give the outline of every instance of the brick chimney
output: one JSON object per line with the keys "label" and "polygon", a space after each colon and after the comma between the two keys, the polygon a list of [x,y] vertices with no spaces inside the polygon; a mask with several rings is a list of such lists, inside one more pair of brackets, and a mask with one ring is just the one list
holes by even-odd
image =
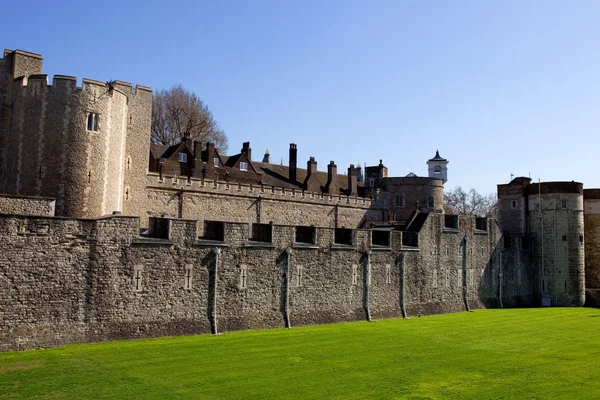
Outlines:
{"label": "brick chimney", "polygon": [[244,142],[243,145],[243,149],[242,147],[241,153],[246,154],[247,157],[250,162],[251,160],[251,153],[250,142]]}
{"label": "brick chimney", "polygon": [[290,144],[289,153],[289,181],[294,184],[298,183],[297,182],[297,145],[293,143]]}
{"label": "brick chimney", "polygon": [[317,162],[316,162],[314,157],[310,157],[309,161],[307,161],[307,177],[309,177],[315,173],[317,172]]}
{"label": "brick chimney", "polygon": [[213,179],[216,175],[215,170],[219,168],[215,168],[214,160],[216,157],[215,143],[208,142],[205,149],[202,154],[202,159],[206,164],[206,170],[205,179]]}
{"label": "brick chimney", "polygon": [[316,175],[317,169],[317,163],[314,157],[310,157],[309,161],[307,161],[307,175],[304,184],[304,189],[310,192],[320,192],[321,188],[320,184]]}
{"label": "brick chimney", "polygon": [[200,141],[194,140],[193,143],[193,158],[194,176],[199,176],[195,173],[201,171],[204,165],[202,161],[202,142]]}
{"label": "brick chimney", "polygon": [[337,179],[337,167],[333,160],[328,165],[328,179],[326,187],[329,194],[333,194],[338,195],[339,193],[339,187]]}
{"label": "brick chimney", "polygon": [[354,165],[352,163],[348,169],[348,185],[349,195],[351,196],[355,196],[358,194],[357,185],[357,171]]}

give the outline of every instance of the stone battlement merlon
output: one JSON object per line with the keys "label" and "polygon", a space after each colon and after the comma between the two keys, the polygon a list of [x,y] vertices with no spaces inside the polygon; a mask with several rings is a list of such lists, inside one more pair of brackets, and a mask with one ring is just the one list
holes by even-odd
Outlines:
{"label": "stone battlement merlon", "polygon": [[43,60],[43,56],[39,54],[31,52],[25,51],[19,49],[13,50],[8,49],[4,49],[3,55],[4,57],[2,58],[7,58],[7,56],[15,54],[18,55],[22,55],[35,58],[42,60]]}

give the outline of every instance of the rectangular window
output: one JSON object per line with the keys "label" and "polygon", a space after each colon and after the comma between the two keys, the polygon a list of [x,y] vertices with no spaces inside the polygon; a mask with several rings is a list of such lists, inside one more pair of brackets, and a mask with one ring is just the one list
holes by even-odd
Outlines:
{"label": "rectangular window", "polygon": [[220,165],[220,163],[219,158],[214,158],[214,167],[219,167]]}
{"label": "rectangular window", "polygon": [[566,200],[562,200],[561,203],[561,209],[567,209],[567,202]]}
{"label": "rectangular window", "polygon": [[373,187],[375,186],[375,182],[374,178],[369,178],[369,187]]}
{"label": "rectangular window", "polygon": [[463,285],[463,272],[462,268],[460,268],[458,269],[457,278],[457,283],[458,287],[462,287]]}
{"label": "rectangular window", "polygon": [[517,202],[516,200],[512,200],[511,203],[511,207],[512,209],[516,209],[517,207]]}
{"label": "rectangular window", "polygon": [[567,235],[562,235],[562,241],[567,241]]}
{"label": "rectangular window", "polygon": [[434,269],[433,272],[432,283],[432,287],[437,288],[438,286],[438,280],[437,269]]}
{"label": "rectangular window", "polygon": [[434,197],[433,196],[429,196],[428,199],[428,206],[429,208],[433,208],[435,205]]}
{"label": "rectangular window", "polygon": [[448,229],[458,229],[459,227],[459,217],[458,215],[454,215],[446,214],[444,217],[444,227]]}
{"label": "rectangular window", "polygon": [[385,269],[386,277],[386,281],[385,279],[386,284],[391,284],[392,281],[391,276],[391,266],[390,264],[386,264]]}
{"label": "rectangular window", "polygon": [[207,240],[224,241],[224,222],[219,221],[215,221],[205,220],[204,223],[203,239]]}
{"label": "rectangular window", "polygon": [[240,170],[243,171],[248,171],[248,163],[246,162],[240,162]]}
{"label": "rectangular window", "polygon": [[446,282],[446,287],[449,287],[450,285],[450,269],[448,268],[446,268],[446,280],[445,278]]}
{"label": "rectangular window", "polygon": [[476,217],[475,221],[476,225],[475,224],[475,229],[481,231],[487,231],[487,218],[481,217]]}
{"label": "rectangular window", "polygon": [[382,246],[389,247],[390,245],[390,232],[388,231],[383,231],[373,230],[372,233],[372,242],[371,240],[372,245]]}
{"label": "rectangular window", "polygon": [[178,161],[184,163],[188,162],[187,161],[187,153],[181,152],[178,155]]}
{"label": "rectangular window", "polygon": [[342,228],[335,228],[334,239],[334,243],[338,244],[351,245],[352,245],[352,239],[353,233],[352,229]]}
{"label": "rectangular window", "polygon": [[191,290],[192,288],[193,266],[192,264],[188,264],[186,265],[185,266],[184,287],[187,290]]}
{"label": "rectangular window", "polygon": [[252,235],[251,240],[254,241],[265,242],[269,243],[272,242],[272,225],[268,224],[252,224]]}
{"label": "rectangular window", "polygon": [[518,286],[521,286],[521,271],[519,268],[517,271],[517,282]]}
{"label": "rectangular window", "polygon": [[316,228],[311,226],[297,226],[295,234],[295,242],[297,243],[316,244]]}
{"label": "rectangular window", "polygon": [[396,196],[395,197],[395,206],[398,207],[404,207],[404,196],[402,195],[398,195]]}
{"label": "rectangular window", "polygon": [[358,265],[352,265],[352,283],[353,285],[357,285],[358,283]]}
{"label": "rectangular window", "polygon": [[99,114],[97,113],[88,113],[87,120],[87,130],[90,131],[98,131],[99,118]]}

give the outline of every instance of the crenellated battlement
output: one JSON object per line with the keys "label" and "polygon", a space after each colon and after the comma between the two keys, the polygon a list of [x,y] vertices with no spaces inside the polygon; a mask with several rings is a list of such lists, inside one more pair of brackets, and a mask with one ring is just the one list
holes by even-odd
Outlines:
{"label": "crenellated battlement", "polygon": [[[41,87],[50,89],[54,87],[67,88],[71,90],[83,90],[90,86],[107,89],[108,91],[108,86],[106,82],[104,82],[88,78],[83,78],[81,81],[81,85],[77,86],[77,78],[73,76],[63,75],[54,75],[52,79],[52,83],[49,83],[48,74],[34,74],[27,76],[18,76],[13,79],[13,84],[17,87],[28,88],[31,81],[38,83]],[[141,91],[148,93],[152,93],[152,89],[148,87],[140,85],[135,86],[131,83],[120,81],[114,81],[114,86],[118,91],[124,94],[137,95]]]}
{"label": "crenellated battlement", "polygon": [[161,176],[157,173],[147,173],[146,178],[148,187],[158,189],[192,191],[230,196],[241,196],[277,200],[285,200],[303,203],[307,203],[327,205],[344,205],[345,207],[370,208],[374,203],[373,199],[354,196],[350,196],[322,193],[309,192],[299,189],[292,189],[281,187],[262,185],[256,185],[240,183],[232,183],[225,181],[220,181],[180,176]]}

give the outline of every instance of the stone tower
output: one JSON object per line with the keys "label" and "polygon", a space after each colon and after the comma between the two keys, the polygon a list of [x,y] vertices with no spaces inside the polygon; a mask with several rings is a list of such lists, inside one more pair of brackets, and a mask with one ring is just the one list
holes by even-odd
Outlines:
{"label": "stone tower", "polygon": [[533,276],[535,291],[542,305],[561,306],[583,306],[585,298],[584,202],[583,185],[577,182],[551,182],[531,183],[531,178],[517,177],[507,184],[498,185],[498,204],[500,224],[506,245],[514,237],[521,237],[522,247],[532,248],[535,272]]}
{"label": "stone tower", "polygon": [[448,160],[444,159],[439,155],[439,151],[436,150],[435,156],[431,159],[427,161],[428,169],[428,176],[431,178],[437,178],[442,179],[445,184],[447,181],[447,168]]}
{"label": "stone tower", "polygon": [[152,100],[151,89],[139,86],[135,92],[131,84],[117,81],[105,82],[83,79],[81,87],[77,87],[75,77],[56,75],[50,84],[47,74],[42,74],[42,56],[33,53],[5,50],[3,59],[0,59],[0,100],[3,109],[0,127],[0,191],[14,195],[46,196],[56,198],[56,215],[72,217],[85,217],[109,214],[115,211],[129,212],[136,207],[131,202],[136,199],[144,199],[144,177],[147,171],[149,148],[148,138]]}

